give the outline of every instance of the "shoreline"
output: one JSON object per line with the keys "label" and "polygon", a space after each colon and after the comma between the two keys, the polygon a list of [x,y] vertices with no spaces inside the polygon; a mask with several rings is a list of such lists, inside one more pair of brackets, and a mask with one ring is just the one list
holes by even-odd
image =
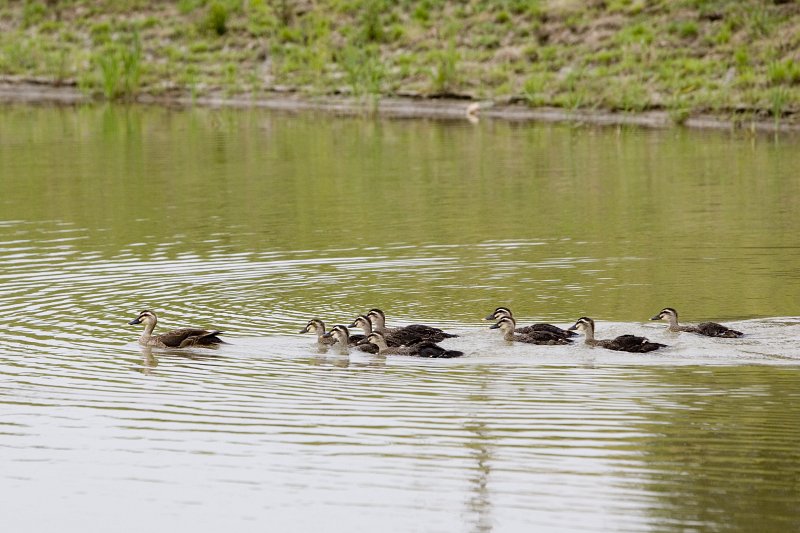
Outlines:
{"label": "shoreline", "polygon": [[[378,97],[373,100],[341,96],[328,96],[310,97],[291,92],[274,92],[255,98],[245,96],[235,97],[215,96],[157,95],[142,94],[128,103],[169,107],[247,108],[294,112],[313,111],[350,116],[375,114],[380,117],[407,119],[464,120],[477,123],[481,118],[513,122],[542,123],[570,123],[600,126],[631,126],[652,129],[686,128],[696,130],[712,130],[747,131],[755,133],[800,133],[800,123],[760,119],[749,116],[734,117],[705,114],[688,117],[679,124],[665,111],[619,112],[581,109],[569,110],[553,107],[531,107],[520,104],[450,98]],[[0,105],[19,104],[91,105],[107,102],[85,94],[73,84],[54,83],[47,79],[0,77]]]}

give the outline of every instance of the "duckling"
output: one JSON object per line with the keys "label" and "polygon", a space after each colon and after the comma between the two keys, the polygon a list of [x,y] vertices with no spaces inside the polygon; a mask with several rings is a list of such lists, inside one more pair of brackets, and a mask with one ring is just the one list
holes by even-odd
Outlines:
{"label": "duckling", "polygon": [[[575,336],[578,334],[553,325],[544,323],[539,323],[528,326],[519,327],[514,330],[518,333],[527,334],[537,331],[544,331],[552,333],[564,338]],[[498,320],[504,317],[513,318],[513,315],[510,309],[505,307],[497,307],[493,313],[484,318],[487,320]]]}
{"label": "duckling", "polygon": [[[325,335],[326,331],[325,325],[323,321],[319,319],[311,319],[304,329],[299,331],[300,334],[309,333],[309,332],[316,333],[318,345],[333,345],[336,341],[335,337]],[[352,347],[365,339],[365,335],[353,335],[349,337],[349,343]]]}
{"label": "duckling", "polygon": [[[323,335],[323,339],[331,339],[330,343],[333,344],[338,342],[343,352],[346,351],[348,346],[352,346],[353,344],[348,328],[342,325],[336,325],[327,333]],[[356,346],[358,350],[370,353],[378,353],[378,347],[366,343],[366,336],[358,336],[363,338],[358,342],[363,343]]]}
{"label": "duckling", "polygon": [[742,332],[731,329],[723,325],[712,322],[704,322],[696,325],[686,325],[682,326],[678,324],[678,312],[673,308],[664,308],[655,316],[649,320],[661,320],[665,319],[669,321],[668,331],[677,332],[689,332],[711,337],[737,338],[743,336]]}
{"label": "duckling", "polygon": [[157,322],[157,317],[156,313],[150,310],[143,310],[136,318],[128,323],[129,325],[142,324],[146,325],[144,331],[138,341],[140,345],[164,348],[182,348],[194,346],[210,346],[218,344],[226,344],[217,336],[223,332],[216,330],[207,330],[196,328],[183,328],[156,335],[152,334]]}
{"label": "duckling", "polygon": [[512,317],[506,316],[501,318],[497,323],[490,327],[490,329],[500,329],[504,336],[504,340],[543,345],[561,345],[572,344],[571,340],[560,336],[553,332],[542,330],[533,330],[525,334],[514,333],[517,331],[515,322]]}
{"label": "duckling", "polygon": [[414,324],[407,326],[395,328],[387,328],[385,314],[381,309],[373,308],[366,315],[370,320],[374,331],[387,336],[391,335],[392,339],[402,345],[409,345],[421,342],[440,342],[444,339],[458,337],[458,335],[447,333],[438,328],[420,324]]}
{"label": "duckling", "polygon": [[463,352],[454,350],[447,350],[432,342],[424,341],[418,343],[411,346],[404,346],[392,347],[388,346],[385,338],[381,333],[374,332],[367,335],[366,341],[378,347],[378,354],[383,355],[400,355],[417,356],[427,358],[452,358],[464,356]]}
{"label": "duckling", "polygon": [[569,330],[576,330],[584,332],[585,336],[585,344],[592,346],[599,346],[610,350],[643,353],[652,351],[668,346],[663,344],[651,342],[648,339],[628,334],[619,336],[613,339],[603,340],[596,340],[594,337],[594,331],[595,325],[593,319],[586,317],[581,317],[576,322]]}

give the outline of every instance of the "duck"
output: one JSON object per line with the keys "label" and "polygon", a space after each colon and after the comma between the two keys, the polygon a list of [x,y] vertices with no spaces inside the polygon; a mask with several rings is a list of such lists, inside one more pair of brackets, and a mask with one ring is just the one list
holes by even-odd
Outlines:
{"label": "duck", "polygon": [[649,320],[668,320],[669,324],[667,330],[673,332],[689,332],[711,337],[738,338],[744,335],[742,332],[731,329],[723,325],[713,322],[705,322],[694,325],[678,325],[678,312],[673,308],[668,307],[663,309],[655,316]]}
{"label": "duck", "polygon": [[532,330],[527,333],[521,334],[517,332],[515,320],[511,317],[505,316],[500,318],[498,322],[490,327],[490,329],[500,329],[503,334],[505,340],[540,345],[562,345],[571,344],[572,341],[553,332],[544,330]]}
{"label": "duck", "polygon": [[667,347],[667,345],[651,342],[646,338],[628,334],[619,336],[613,339],[599,340],[594,338],[595,325],[594,320],[588,317],[581,317],[576,322],[569,330],[573,330],[582,331],[585,336],[585,344],[592,346],[597,346],[611,350],[638,353],[644,353],[653,351]]}
{"label": "duck", "polygon": [[[515,329],[516,333],[527,334],[537,331],[546,331],[557,335],[565,339],[569,337],[577,336],[577,333],[563,329],[554,325],[543,323],[537,323],[532,325],[520,327]],[[485,320],[498,320],[505,317],[512,318],[513,320],[513,315],[510,309],[506,307],[497,307],[493,313],[485,317]]]}
{"label": "duck", "polygon": [[[304,329],[300,330],[299,333],[303,334],[311,332],[316,334],[318,344],[323,345],[331,345],[338,341],[332,336],[326,336],[326,330],[325,323],[320,319],[316,318],[310,320]],[[365,336],[363,335],[353,335],[349,337],[349,345],[353,346],[364,340]]]}
{"label": "duck", "polygon": [[[336,325],[327,333],[322,336],[326,339],[332,339],[330,344],[336,343],[338,342],[343,352],[347,350],[348,347],[353,345],[349,331],[347,327],[343,325]],[[366,342],[366,336],[361,336],[362,338],[356,348],[361,351],[371,353],[378,353],[378,347]]]}
{"label": "duck", "polygon": [[421,324],[414,324],[407,326],[392,328],[387,328],[385,314],[381,309],[373,308],[366,315],[371,322],[373,331],[392,338],[394,342],[407,346],[421,342],[440,342],[444,339],[458,337],[458,335],[447,333],[441,329]]}
{"label": "duck", "polygon": [[374,332],[367,335],[366,341],[378,347],[378,355],[401,355],[416,356],[426,358],[454,358],[464,356],[463,352],[455,350],[448,350],[432,342],[427,341],[423,341],[410,346],[404,346],[390,347],[387,343],[386,338],[380,333]]}
{"label": "duck", "polygon": [[182,328],[155,335],[152,334],[158,320],[156,313],[151,310],[142,310],[135,319],[130,321],[128,325],[145,324],[145,329],[138,341],[140,345],[164,348],[183,348],[197,346],[210,346],[226,343],[218,337],[222,332],[218,330],[208,330],[197,328]]}

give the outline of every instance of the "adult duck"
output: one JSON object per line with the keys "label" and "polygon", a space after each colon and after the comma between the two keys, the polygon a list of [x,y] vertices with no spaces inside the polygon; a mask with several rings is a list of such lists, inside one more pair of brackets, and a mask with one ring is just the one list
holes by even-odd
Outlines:
{"label": "adult duck", "polygon": [[153,334],[158,320],[156,313],[150,310],[143,310],[135,319],[130,321],[128,325],[144,324],[144,331],[138,340],[140,345],[164,348],[183,348],[195,346],[211,346],[225,343],[217,336],[223,332],[217,330],[208,330],[197,328],[184,328],[172,330],[161,334]]}

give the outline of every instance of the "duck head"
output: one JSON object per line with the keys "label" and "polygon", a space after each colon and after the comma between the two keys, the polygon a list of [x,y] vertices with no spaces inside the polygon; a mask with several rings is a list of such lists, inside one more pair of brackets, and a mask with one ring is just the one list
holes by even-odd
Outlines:
{"label": "duck head", "polygon": [[513,333],[516,327],[514,319],[506,316],[499,319],[499,320],[496,324],[492,325],[489,329],[500,329],[504,334]]}
{"label": "duck head", "polygon": [[663,308],[657,315],[653,316],[650,320],[664,320],[664,319],[677,322],[678,316],[677,311],[673,308]]}
{"label": "duck head", "polygon": [[380,329],[385,327],[385,313],[381,310],[376,308],[372,308],[366,315],[372,323],[373,328]]}
{"label": "duck head", "polygon": [[388,346],[384,336],[382,334],[375,332],[370,333],[362,343],[366,344],[369,343],[377,345],[380,351],[388,348]]}
{"label": "duck head", "polygon": [[331,330],[331,331],[323,335],[323,337],[328,338],[333,338],[344,347],[348,346],[349,338],[349,331],[347,327],[342,325],[335,325]]}
{"label": "duck head", "polygon": [[568,328],[569,331],[579,331],[585,334],[590,331],[593,332],[594,330],[594,322],[592,318],[586,317],[580,317],[574,325]]}
{"label": "duck head", "polygon": [[489,315],[485,317],[485,320],[498,320],[505,317],[511,318],[513,317],[512,313],[509,308],[503,307],[497,307],[494,312]]}
{"label": "duck head", "polygon": [[128,323],[130,325],[141,324],[145,324],[146,326],[155,325],[157,321],[157,316],[153,311],[149,310],[142,310],[136,318]]}
{"label": "duck head", "polygon": [[362,328],[367,334],[371,333],[372,329],[372,324],[370,320],[367,315],[360,315],[354,319],[352,323],[347,326],[349,328]]}
{"label": "duck head", "polygon": [[325,335],[325,325],[323,321],[319,319],[311,319],[307,324],[305,328],[299,331],[300,334],[309,333],[316,333],[320,335]]}

